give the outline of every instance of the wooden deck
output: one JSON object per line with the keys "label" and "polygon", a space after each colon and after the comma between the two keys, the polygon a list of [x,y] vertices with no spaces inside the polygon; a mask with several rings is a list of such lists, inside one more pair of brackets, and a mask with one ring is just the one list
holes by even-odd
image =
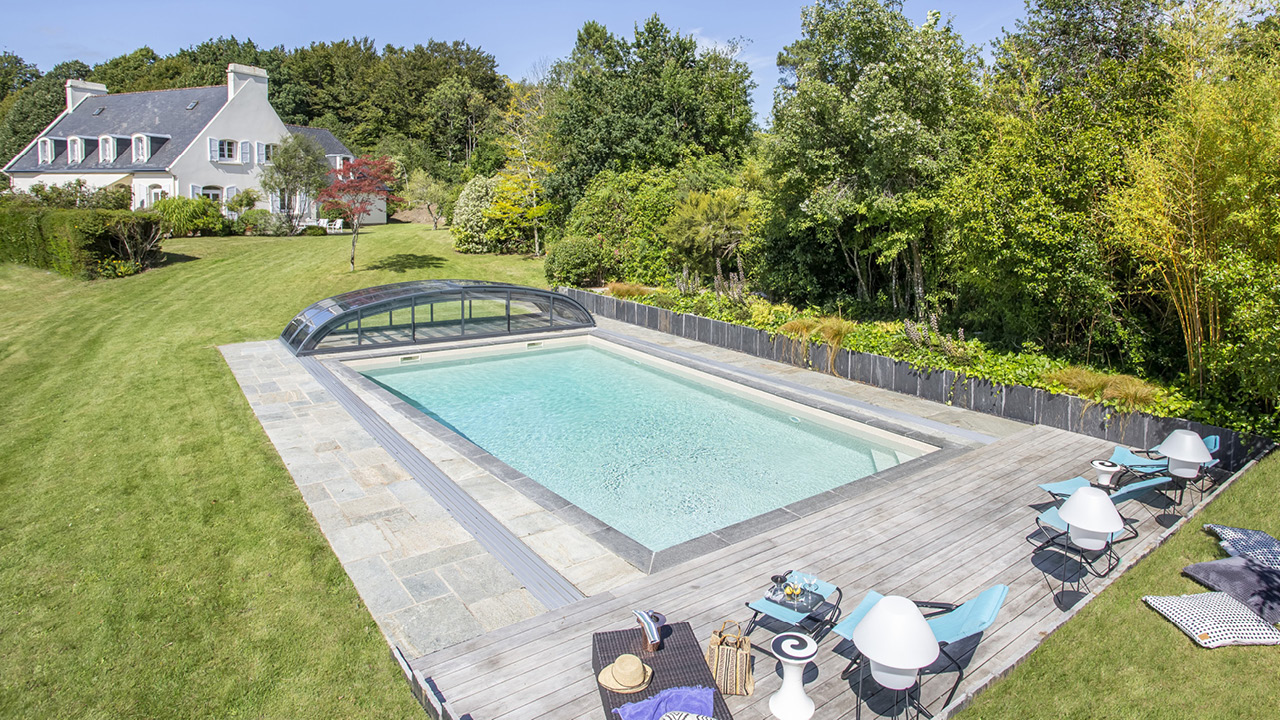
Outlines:
{"label": "wooden deck", "polygon": [[[1088,460],[1109,455],[1111,442],[1037,425],[996,442],[939,463],[790,524],[610,591],[411,661],[411,665],[437,689],[451,717],[475,720],[604,718],[591,668],[591,633],[633,626],[630,609],[655,609],[674,621],[689,621],[702,643],[726,618],[745,623],[749,615],[743,604],[761,595],[771,574],[788,569],[811,571],[843,588],[845,609],[853,608],[868,589],[920,599],[959,603],[997,582],[1011,588],[998,620],[965,659],[966,676],[959,693],[980,684],[1034,647],[1065,613],[1055,603],[1056,584],[1037,564],[1056,574],[1059,555],[1033,562],[1027,536],[1034,531],[1034,518],[1049,497],[1035,485],[1088,473]],[[818,657],[806,676],[806,690],[818,705],[816,718],[853,718],[858,699],[851,682],[839,680],[850,646],[832,634],[821,641]],[[737,720],[769,718],[768,699],[781,683],[773,659],[757,654],[755,695],[728,699]],[[1138,521],[1141,536],[1119,547],[1125,562],[1164,530],[1139,502],[1120,507],[1124,516]],[[926,676],[920,698],[936,713],[955,676],[953,671]],[[867,717],[894,714],[888,696],[870,696]],[[773,633],[757,629],[752,640],[766,645]]]}

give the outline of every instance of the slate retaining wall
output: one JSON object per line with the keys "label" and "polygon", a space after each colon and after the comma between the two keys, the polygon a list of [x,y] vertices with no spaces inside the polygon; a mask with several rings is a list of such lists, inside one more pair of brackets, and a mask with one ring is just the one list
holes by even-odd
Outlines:
{"label": "slate retaining wall", "polygon": [[[1232,473],[1271,449],[1274,444],[1264,438],[1183,419],[1160,417],[1141,412],[1123,413],[1078,398],[1026,386],[995,383],[947,370],[920,370],[901,360],[840,348],[834,364],[837,376],[898,392],[983,413],[1069,430],[1131,447],[1152,448],[1175,429],[1190,429],[1201,435],[1220,435],[1222,448],[1217,454],[1222,468]],[[796,357],[795,343],[781,334],[772,336],[766,331],[694,315],[690,315],[573,288],[559,287],[558,291],[580,302],[592,314],[772,360],[825,372],[829,366],[826,345],[811,345],[806,356]]]}

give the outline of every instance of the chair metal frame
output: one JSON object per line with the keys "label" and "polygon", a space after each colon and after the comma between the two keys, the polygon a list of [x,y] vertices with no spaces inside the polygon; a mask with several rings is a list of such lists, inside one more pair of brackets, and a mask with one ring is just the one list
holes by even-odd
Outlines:
{"label": "chair metal frame", "polygon": [[[957,671],[957,676],[943,704],[944,708],[951,703],[964,677],[964,668],[957,657],[948,652],[947,647],[960,641],[986,631],[994,622],[1009,590],[1006,586],[995,611],[987,622],[962,637],[938,641],[940,655],[946,658],[948,662],[943,671],[954,665]],[[938,618],[954,611],[975,600],[991,590],[990,588],[960,604],[929,601],[911,601],[920,609],[930,611],[922,613],[926,619]],[[847,680],[856,669],[859,673],[859,689],[862,684],[862,672],[865,665],[862,661],[864,657],[856,648],[848,666],[841,673],[840,680]],[[876,602],[883,596],[874,591],[869,591],[867,596],[859,606],[845,618],[845,622],[852,620],[860,621],[871,608],[862,609],[872,597]],[[912,696],[908,687],[908,704],[926,717],[931,719],[932,713],[920,703],[918,698]],[[849,635],[837,632],[840,637],[851,640],[852,628]],[[856,714],[860,717],[861,701]]]}
{"label": "chair metal frame", "polygon": [[[838,623],[841,613],[840,604],[843,598],[842,590],[834,584],[820,581],[832,589],[824,594],[822,603],[812,611],[795,621],[789,620],[783,613],[799,614],[799,612],[776,604],[764,597],[758,600],[746,603],[746,607],[754,612],[743,635],[749,636],[758,625],[762,615],[799,629],[819,641]],[[753,643],[752,648],[772,657],[772,652],[763,646]],[[772,577],[776,578],[780,577],[784,579],[790,576],[793,571],[789,570]],[[777,614],[770,612],[774,607],[784,612]]]}

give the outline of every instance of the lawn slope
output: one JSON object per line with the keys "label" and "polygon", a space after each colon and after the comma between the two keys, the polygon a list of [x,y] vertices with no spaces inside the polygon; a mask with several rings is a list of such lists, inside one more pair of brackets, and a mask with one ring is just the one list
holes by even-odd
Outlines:
{"label": "lawn slope", "polygon": [[356,273],[347,272],[350,237],[189,239],[170,243],[176,262],[132,278],[84,283],[19,266],[0,265],[0,609],[0,717],[178,718],[183,717],[422,717],[381,638],[215,348],[220,344],[274,338],[296,311],[316,300],[353,288],[428,277],[465,277],[544,285],[541,261],[515,257],[465,256],[453,253],[448,233],[399,224],[362,233]]}
{"label": "lawn slope", "polygon": [[1029,718],[1131,719],[1140,718],[1260,718],[1280,715],[1280,647],[1227,647],[1209,650],[1199,647],[1140,599],[1145,595],[1175,595],[1205,592],[1206,588],[1180,573],[1185,565],[1225,557],[1215,538],[1201,529],[1206,522],[1260,529],[1280,537],[1280,454],[1274,454],[1248,472],[1161,547],[1129,570],[1035,650],[1021,666],[980,696],[959,718],[963,720],[1025,720]]}

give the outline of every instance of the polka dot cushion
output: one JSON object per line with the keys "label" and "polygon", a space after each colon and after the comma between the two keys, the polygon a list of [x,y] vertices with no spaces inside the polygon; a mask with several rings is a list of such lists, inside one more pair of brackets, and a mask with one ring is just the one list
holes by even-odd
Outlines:
{"label": "polka dot cushion", "polygon": [[1214,648],[1229,645],[1280,645],[1280,630],[1264,621],[1246,606],[1225,593],[1219,592],[1209,592],[1199,594],[1176,596],[1144,596],[1144,601],[1185,633],[1201,647]]}
{"label": "polka dot cushion", "polygon": [[1222,545],[1230,555],[1247,557],[1257,563],[1271,568],[1280,569],[1280,541],[1265,532],[1214,524],[1206,524],[1204,528],[1219,536]]}

